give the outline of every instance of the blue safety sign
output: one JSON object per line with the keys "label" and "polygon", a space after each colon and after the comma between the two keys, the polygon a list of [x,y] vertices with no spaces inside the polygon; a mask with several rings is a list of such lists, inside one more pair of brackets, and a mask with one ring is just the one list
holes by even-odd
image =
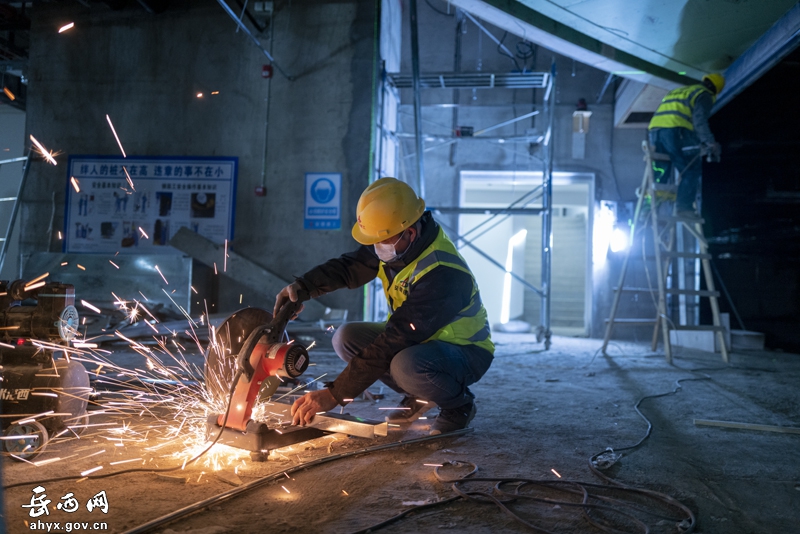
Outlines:
{"label": "blue safety sign", "polygon": [[305,200],[304,229],[323,229],[328,230],[341,228],[341,193],[342,177],[341,173],[305,173]]}

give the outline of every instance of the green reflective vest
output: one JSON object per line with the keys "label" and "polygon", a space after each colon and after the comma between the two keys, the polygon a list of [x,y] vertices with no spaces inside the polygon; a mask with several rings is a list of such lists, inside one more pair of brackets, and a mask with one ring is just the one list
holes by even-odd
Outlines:
{"label": "green reflective vest", "polygon": [[494,353],[494,345],[491,340],[487,313],[482,304],[476,282],[472,273],[453,243],[440,228],[436,239],[411,263],[398,273],[390,283],[385,270],[385,264],[381,262],[378,272],[391,313],[399,308],[406,300],[409,292],[420,279],[439,266],[454,268],[469,274],[472,280],[472,290],[469,304],[448,324],[437,331],[424,342],[437,340],[459,345],[475,345]]}
{"label": "green reflective vest", "polygon": [[717,98],[713,93],[701,84],[677,88],[671,91],[664,97],[651,120],[648,129],[661,128],[669,128],[682,127],[693,131],[692,113],[697,99],[704,91],[712,95],[712,103]]}

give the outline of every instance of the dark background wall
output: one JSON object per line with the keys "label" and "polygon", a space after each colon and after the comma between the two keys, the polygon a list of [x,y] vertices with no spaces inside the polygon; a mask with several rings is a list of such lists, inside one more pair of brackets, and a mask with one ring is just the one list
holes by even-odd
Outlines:
{"label": "dark background wall", "polygon": [[[703,164],[703,213],[715,263],[747,328],[765,333],[767,346],[797,352],[800,348],[800,164],[800,130],[797,125],[800,100],[797,82],[800,77],[800,49],[797,49],[712,117],[710,124],[717,139],[723,146],[723,158],[720,164]],[[730,311],[729,301],[721,299],[722,311]],[[732,327],[737,329],[736,319],[732,316]]]}
{"label": "dark background wall", "polygon": [[[22,253],[61,250],[57,235],[63,220],[66,156],[73,154],[120,154],[104,117],[110,114],[128,155],[169,155],[235,156],[240,158],[235,231],[231,249],[287,280],[320,262],[356,246],[349,233],[356,200],[368,181],[374,78],[377,5],[375,1],[307,2],[274,2],[272,52],[279,65],[296,79],[290,81],[276,71],[271,81],[262,78],[262,65],[270,62],[213,0],[171,1],[168,11],[150,15],[136,5],[114,11],[101,4],[88,9],[77,3],[42,4],[34,11],[31,38],[27,128],[48,147],[63,152],[57,167],[37,162],[32,168],[24,194],[20,220]],[[304,176],[305,172],[339,172],[343,174],[342,231],[303,230]],[[274,295],[239,285],[234,277],[223,276],[203,296],[217,302],[219,312],[239,308],[239,295],[244,293],[246,305],[272,306]],[[356,318],[362,311],[362,291],[341,291],[326,300],[327,305],[349,309]],[[55,30],[66,21],[75,21],[75,30],[59,35]],[[255,197],[254,189],[265,176],[267,197]],[[258,38],[269,47],[268,31]]]}

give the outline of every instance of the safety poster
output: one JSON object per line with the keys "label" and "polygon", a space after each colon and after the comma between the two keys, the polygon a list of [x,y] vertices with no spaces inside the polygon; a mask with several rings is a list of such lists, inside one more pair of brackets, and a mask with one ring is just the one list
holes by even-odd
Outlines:
{"label": "safety poster", "polygon": [[63,234],[64,251],[70,253],[113,253],[128,254],[177,253],[176,249],[167,246],[170,238],[183,226],[219,244],[233,237],[238,157],[160,157],[70,156],[68,164],[65,223]]}

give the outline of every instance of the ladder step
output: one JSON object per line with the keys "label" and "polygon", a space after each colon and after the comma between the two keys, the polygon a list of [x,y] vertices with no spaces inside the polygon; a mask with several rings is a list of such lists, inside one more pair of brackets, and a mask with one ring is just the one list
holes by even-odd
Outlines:
{"label": "ladder step", "polygon": [[678,222],[694,224],[697,223],[703,224],[705,219],[698,217],[684,217],[678,216],[671,215],[667,216],[659,216],[657,220],[665,222],[669,224],[674,224]]}
{"label": "ladder step", "polygon": [[651,150],[650,155],[650,159],[658,161],[670,161],[670,156],[666,154],[662,153],[658,153]]}
{"label": "ladder step", "polygon": [[707,254],[688,252],[680,252],[666,251],[662,251],[660,255],[678,258],[695,259],[712,259],[711,254],[705,253]]}
{"label": "ladder step", "polygon": [[697,291],[697,290],[666,288],[665,292],[670,294],[685,295],[693,296],[710,297],[719,297],[720,293],[716,291],[702,290]]}
{"label": "ladder step", "polygon": [[652,189],[656,191],[666,191],[673,192],[677,193],[678,188],[675,184],[661,183],[656,183],[658,182],[652,184]]}
{"label": "ladder step", "polygon": [[723,332],[727,330],[724,326],[704,325],[679,325],[669,330],[697,331],[721,331]]}
{"label": "ladder step", "polygon": [[[629,325],[654,325],[657,321],[654,319],[628,318],[614,318],[614,324]],[[608,323],[610,319],[606,319],[605,322]]]}
{"label": "ladder step", "polygon": [[[696,296],[707,297],[720,297],[720,293],[716,291],[700,290],[665,288],[665,292],[671,294]],[[622,292],[656,292],[658,288],[636,287],[623,287]],[[619,287],[614,287],[612,291],[617,291]]]}
{"label": "ladder step", "polygon": [[[642,287],[623,287],[622,290],[624,292],[649,292],[651,291],[656,292],[658,291],[657,287],[652,288]],[[614,286],[613,291],[617,291],[619,288]]]}

